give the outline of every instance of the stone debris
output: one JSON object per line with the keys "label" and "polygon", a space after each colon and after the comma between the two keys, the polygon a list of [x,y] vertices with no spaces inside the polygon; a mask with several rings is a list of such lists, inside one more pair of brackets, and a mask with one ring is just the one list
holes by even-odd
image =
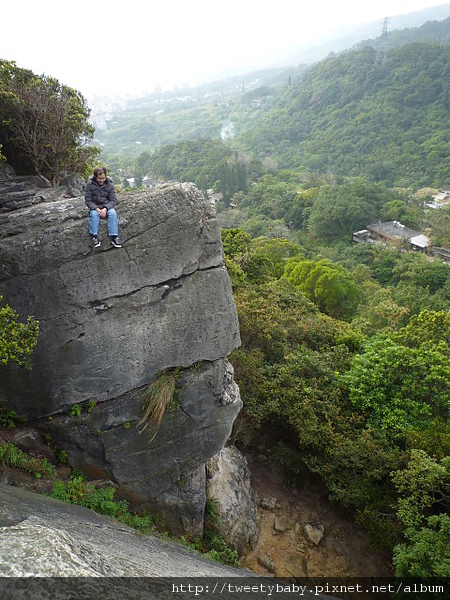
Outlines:
{"label": "stone debris", "polygon": [[274,527],[276,531],[281,532],[292,529],[292,523],[287,516],[283,515],[275,518]]}
{"label": "stone debris", "polygon": [[260,503],[261,507],[267,510],[274,510],[276,506],[277,502],[276,498],[272,497],[266,497],[262,499]]}
{"label": "stone debris", "polygon": [[317,546],[323,538],[325,529],[323,525],[315,524],[305,524],[304,531],[306,538]]}
{"label": "stone debris", "polygon": [[269,554],[261,554],[258,556],[258,560],[259,564],[266,568],[268,571],[273,573],[275,569],[275,564],[272,558]]}

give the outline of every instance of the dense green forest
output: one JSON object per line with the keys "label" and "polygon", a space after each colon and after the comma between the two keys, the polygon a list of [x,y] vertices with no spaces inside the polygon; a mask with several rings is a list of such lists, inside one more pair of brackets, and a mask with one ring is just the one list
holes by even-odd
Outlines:
{"label": "dense green forest", "polygon": [[358,52],[351,52],[323,61],[310,71],[298,89],[289,89],[283,97],[283,104],[268,113],[257,130],[241,135],[241,141],[245,148],[257,149],[257,158],[264,155],[275,156],[281,168],[294,168],[304,172],[330,173],[349,176],[364,176],[371,180],[402,186],[412,183],[439,186],[450,180],[448,127],[449,123],[449,66],[450,48],[415,44],[392,49],[381,64],[375,64],[376,53],[371,47]]}
{"label": "dense green forest", "polygon": [[246,81],[230,80],[184,97],[174,95],[138,101],[95,136],[103,147],[101,157],[120,184],[130,177],[160,181],[192,181],[207,194],[216,193],[218,217],[222,227],[225,261],[233,283],[243,345],[231,355],[244,404],[233,433],[233,442],[242,449],[261,448],[280,462],[293,486],[305,486],[317,477],[326,485],[331,499],[350,509],[376,545],[390,547],[397,576],[450,576],[450,265],[425,253],[411,252],[406,245],[353,244],[352,233],[378,221],[396,221],[428,236],[433,246],[450,248],[450,205],[430,209],[431,194],[450,187],[450,46],[444,44],[450,25],[450,20],[397,35],[379,61],[380,40],[331,56],[311,67],[257,73]]}
{"label": "dense green forest", "polygon": [[[312,174],[340,177],[361,177],[374,182],[382,182],[389,186],[407,187],[411,185],[440,187],[450,183],[449,140],[450,120],[450,47],[413,44],[392,49],[381,64],[375,64],[376,51],[371,48],[341,54],[323,61],[307,72],[301,82],[278,91],[276,102],[268,90],[260,92],[259,100],[264,106],[245,103],[245,96],[239,101],[239,117],[233,122],[237,107],[229,106],[225,118],[234,125],[235,136],[226,145],[249,162],[257,160],[279,170],[291,170],[304,179]],[[165,147],[153,153],[147,152],[147,161],[143,163],[142,154],[138,163],[149,174],[177,179],[180,175],[179,165],[167,160]],[[195,165],[196,153],[182,158]],[[209,122],[217,132],[221,122]],[[212,176],[207,183],[212,187],[216,181]],[[161,161],[165,162],[165,168],[161,169]]]}
{"label": "dense green forest", "polygon": [[434,576],[450,574],[449,536],[450,480],[450,313],[449,309],[450,291],[449,266],[435,260],[431,265],[423,255],[403,253],[378,246],[325,248],[318,254],[286,239],[263,236],[255,238],[239,229],[223,229],[223,239],[228,269],[232,278],[243,345],[230,356],[245,404],[234,431],[235,443],[245,449],[252,446],[264,448],[282,464],[293,486],[304,486],[316,475],[327,485],[331,498],[354,511],[357,522],[365,528],[375,545],[390,546],[397,575]]}
{"label": "dense green forest", "polygon": [[[384,42],[380,38],[371,45],[367,42],[352,50],[333,55],[311,67],[302,65],[295,69],[259,72],[245,78],[223,81],[222,88],[218,85],[136,102],[110,119],[107,130],[98,131],[97,135],[103,146],[103,155],[120,182],[123,175],[132,176],[144,170],[143,175],[157,175],[160,171],[151,161],[134,163],[140,152],[152,155],[165,146],[188,140],[212,139],[221,142],[250,161],[258,160],[281,169],[293,170],[304,178],[313,174],[360,177],[394,186],[445,186],[450,177],[448,159],[449,46],[444,43],[450,35],[450,19],[402,32],[392,32]],[[386,52],[379,61],[380,43],[386,43]]]}

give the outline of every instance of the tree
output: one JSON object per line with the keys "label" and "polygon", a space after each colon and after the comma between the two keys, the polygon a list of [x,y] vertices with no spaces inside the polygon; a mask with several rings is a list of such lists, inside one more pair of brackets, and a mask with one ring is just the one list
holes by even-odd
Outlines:
{"label": "tree", "polygon": [[408,528],[405,533],[406,542],[395,546],[393,560],[397,577],[443,577],[448,578],[450,574],[450,517],[446,514],[430,516],[427,520],[426,525],[420,529]]}
{"label": "tree", "polygon": [[[0,308],[0,364],[16,363],[20,366],[29,366],[29,358],[33,349],[37,343],[38,327],[38,322],[29,315],[25,324],[18,321],[18,315],[8,304]],[[2,296],[0,296],[0,303],[2,300]]]}
{"label": "tree", "polygon": [[[424,331],[418,318],[416,326],[414,320],[408,329],[389,335],[379,335],[367,340],[362,353],[354,357],[351,368],[342,378],[348,387],[350,401],[360,409],[367,411],[369,423],[381,430],[395,443],[400,442],[411,431],[426,431],[433,428],[437,418],[448,420],[450,413],[450,367],[448,343],[444,336],[435,337],[429,336],[424,339]],[[413,343],[413,331],[417,334],[418,344]]]}
{"label": "tree", "polygon": [[382,188],[374,184],[366,184],[356,183],[322,187],[315,198],[311,210],[308,225],[310,233],[314,236],[324,239],[335,238],[349,238],[353,232],[363,227],[373,220],[377,213],[377,209],[381,201],[381,194]]}
{"label": "tree", "polygon": [[286,216],[286,221],[296,229],[301,229],[307,225],[308,220],[311,208],[319,192],[319,188],[315,187],[311,187],[306,190],[299,192],[292,204]]}
{"label": "tree", "polygon": [[443,287],[446,282],[450,277],[450,266],[435,258],[431,263],[424,254],[413,254],[409,253],[400,255],[398,262],[392,269],[393,273],[400,281],[409,282],[426,289],[433,293]]}
{"label": "tree", "polygon": [[347,318],[353,315],[362,297],[362,292],[351,273],[342,266],[329,260],[323,259],[318,261],[310,260],[300,260],[294,257],[286,264],[285,277],[311,300],[324,312],[336,318]]}
{"label": "tree", "polygon": [[283,275],[286,263],[289,258],[303,254],[303,250],[299,245],[292,242],[287,239],[278,237],[270,238],[262,236],[252,240],[252,256],[255,258],[262,256],[266,257],[270,266],[270,272],[272,276],[278,279]]}
{"label": "tree", "polygon": [[231,258],[235,258],[248,252],[251,242],[251,236],[239,228],[222,229],[222,241],[225,254]]}
{"label": "tree", "polygon": [[379,333],[387,333],[397,330],[408,319],[410,312],[407,307],[397,304],[392,297],[392,288],[383,288],[373,284],[370,291],[364,289],[368,302],[362,303],[358,306],[358,314],[352,321],[352,326],[368,335],[373,335]]}
{"label": "tree", "polygon": [[410,458],[406,468],[397,471],[391,476],[399,494],[398,505],[398,515],[401,522],[408,527],[418,527],[424,524],[426,518],[435,510],[448,511],[450,507],[450,457],[445,457],[439,462],[429,456],[422,449],[412,449]]}
{"label": "tree", "polygon": [[14,63],[0,60],[0,100],[5,108],[2,112],[0,124],[0,139],[5,142],[5,154],[7,158],[12,157],[11,164],[17,161],[21,167],[24,161],[20,159],[20,153],[29,159],[35,174],[51,179],[54,185],[58,184],[60,171],[83,172],[99,153],[99,149],[88,145],[93,138],[94,128],[88,121],[90,113],[85,100],[79,92],[60,83],[55,79],[44,75],[36,76],[30,71],[17,68]]}
{"label": "tree", "polygon": [[150,156],[143,154],[138,158],[137,167],[142,169],[144,165],[148,173],[154,177],[160,177],[166,180],[193,181],[202,191],[212,188],[217,192],[221,192],[226,202],[230,200],[234,193],[247,190],[248,159],[232,150],[221,141],[201,138],[196,140],[184,140],[172,145],[162,147]]}
{"label": "tree", "polygon": [[429,576],[446,577],[450,576],[450,518],[448,514],[450,507],[450,456],[446,457],[439,462],[421,450],[413,449],[407,467],[393,473],[393,481],[399,493],[397,514],[400,521],[406,526],[405,541],[394,548],[394,562],[397,576],[431,577]]}
{"label": "tree", "polygon": [[450,335],[450,311],[438,311],[424,310],[411,319],[408,325],[398,332],[397,337],[398,341],[406,346],[417,348],[424,347],[432,347],[439,346],[440,352],[445,353],[450,360],[450,349],[449,345]]}
{"label": "tree", "polygon": [[434,210],[426,216],[432,228],[432,234],[431,232],[432,241],[434,245],[446,247],[450,236],[450,206],[446,206],[436,210]]}

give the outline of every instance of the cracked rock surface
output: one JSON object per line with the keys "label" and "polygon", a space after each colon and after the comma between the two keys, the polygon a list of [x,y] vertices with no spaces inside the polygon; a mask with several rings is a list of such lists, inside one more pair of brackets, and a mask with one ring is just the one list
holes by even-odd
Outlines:
{"label": "cracked rock surface", "polygon": [[[131,594],[130,580],[114,580],[115,586],[107,581],[99,581],[99,590],[96,595],[94,586],[88,596],[85,589],[78,597],[76,592],[81,584],[77,579],[76,585],[67,578],[85,578],[86,584],[94,585],[92,578],[123,578],[176,577],[182,574],[188,577],[235,577],[241,575],[240,571],[208,560],[179,544],[152,536],[136,535],[136,531],[110,518],[99,515],[83,507],[70,505],[16,488],[0,484],[0,533],[2,541],[2,560],[0,564],[0,582],[5,578],[65,578],[68,586],[58,589],[58,581],[42,581],[42,585],[35,585],[39,594],[33,595],[26,581],[0,583],[0,594],[2,598],[21,598],[20,591],[23,587],[24,598],[54,599],[61,597],[54,592],[62,591],[61,598],[85,598],[102,597],[101,589],[111,598],[152,598],[161,596],[144,593],[150,582],[135,580],[140,586]],[[168,597],[172,586],[165,584],[160,591],[166,589]]]}
{"label": "cracked rock surface", "polygon": [[[109,245],[105,221],[100,224],[101,248],[90,248],[87,210],[82,196],[43,202],[0,213],[0,293],[24,320],[28,314],[36,317],[40,324],[39,342],[32,356],[32,370],[0,366],[0,390],[10,408],[25,416],[42,435],[50,436],[55,447],[68,453],[69,464],[94,479],[106,478],[117,484],[119,492],[139,506],[159,507],[173,527],[196,531],[201,527],[205,495],[205,462],[223,448],[242,404],[226,356],[240,344],[238,321],[229,277],[224,266],[220,229],[213,207],[192,184],[169,184],[156,190],[120,194],[118,210],[122,248],[117,250]],[[175,410],[167,411],[157,435],[149,427],[140,435],[136,427],[141,417],[144,390],[161,370],[181,367]]]}

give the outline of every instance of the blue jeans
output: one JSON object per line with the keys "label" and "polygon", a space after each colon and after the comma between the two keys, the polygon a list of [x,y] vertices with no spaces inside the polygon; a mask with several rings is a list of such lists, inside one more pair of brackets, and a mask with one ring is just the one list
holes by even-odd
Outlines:
{"label": "blue jeans", "polygon": [[[118,218],[116,210],[113,208],[107,209],[107,224],[109,236],[118,236]],[[101,218],[96,210],[90,210],[89,225],[89,233],[92,235],[98,235],[99,226]]]}

